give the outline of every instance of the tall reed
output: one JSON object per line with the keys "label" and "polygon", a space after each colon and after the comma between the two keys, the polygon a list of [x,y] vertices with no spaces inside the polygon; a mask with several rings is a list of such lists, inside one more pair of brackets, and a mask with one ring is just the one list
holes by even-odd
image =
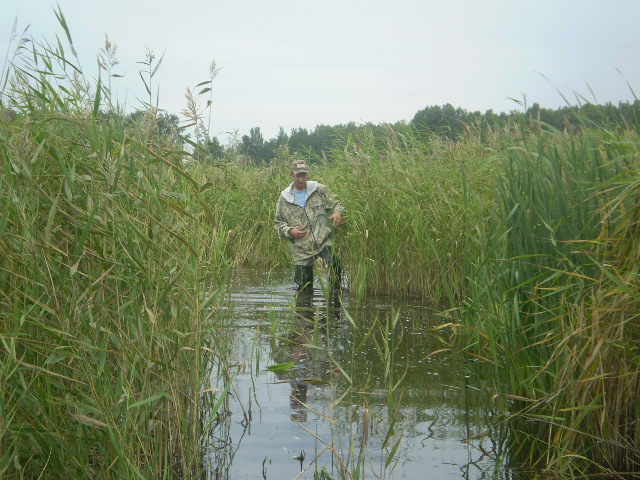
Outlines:
{"label": "tall reed", "polygon": [[587,128],[570,134],[543,128],[528,129],[504,152],[504,173],[497,185],[501,207],[492,223],[475,239],[483,245],[483,255],[468,271],[470,297],[463,305],[465,319],[482,332],[487,353],[505,384],[496,387],[511,416],[513,460],[570,478],[591,474],[639,471],[636,427],[639,363],[635,351],[638,347],[637,237],[632,234],[638,215],[638,134],[603,128]]}
{"label": "tall reed", "polygon": [[260,167],[245,164],[236,154],[229,154],[227,158],[214,165],[198,162],[191,162],[187,167],[190,174],[203,180],[202,199],[214,211],[213,220],[216,229],[225,239],[222,251],[229,262],[235,265],[275,267],[280,264],[287,264],[291,262],[289,247],[277,237],[273,222],[276,202],[280,193],[290,182],[289,171],[291,156],[286,148],[278,152],[278,157],[270,166]]}
{"label": "tall reed", "polygon": [[[199,475],[204,465],[201,452],[208,415],[214,415],[226,385],[225,348],[215,322],[216,289],[228,277],[228,264],[223,258],[224,239],[213,232],[211,214],[203,198],[200,181],[185,172],[182,153],[155,146],[144,123],[127,123],[120,111],[103,112],[105,89],[86,80],[75,57],[67,57],[61,41],[54,45],[21,41],[21,50],[9,67],[1,98],[8,121],[0,122],[0,205],[0,382],[3,386],[0,398],[0,475],[4,478],[179,478]],[[72,40],[61,11],[57,15],[72,50]],[[152,111],[143,120],[153,121]]]}
{"label": "tall reed", "polygon": [[[479,142],[476,135],[470,133],[468,142],[454,143],[437,139],[424,143],[409,135],[403,136],[390,131],[386,142],[375,141],[372,134],[354,140],[342,151],[336,153],[334,163],[325,171],[319,172],[339,191],[349,209],[345,231],[336,233],[339,249],[348,265],[352,290],[357,291],[364,285],[367,291],[388,293],[396,295],[413,294],[438,302],[461,295],[466,231],[488,219],[493,205],[492,173],[495,169],[491,150]],[[472,200],[465,206],[465,200]]]}

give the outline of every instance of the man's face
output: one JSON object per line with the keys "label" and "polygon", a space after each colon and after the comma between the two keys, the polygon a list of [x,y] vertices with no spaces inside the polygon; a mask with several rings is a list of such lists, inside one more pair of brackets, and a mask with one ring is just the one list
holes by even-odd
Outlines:
{"label": "man's face", "polygon": [[308,173],[304,172],[293,174],[293,172],[289,172],[293,180],[294,185],[294,189],[298,190],[299,191],[305,190],[307,186]]}

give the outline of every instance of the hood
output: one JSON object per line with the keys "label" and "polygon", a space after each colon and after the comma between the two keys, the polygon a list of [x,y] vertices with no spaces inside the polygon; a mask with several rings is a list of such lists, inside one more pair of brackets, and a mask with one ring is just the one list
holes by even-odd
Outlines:
{"label": "hood", "polygon": [[[293,192],[293,181],[287,188],[283,190],[281,194],[287,202],[291,203],[295,203],[295,200]],[[318,182],[316,181],[307,181],[307,196],[311,196],[311,194],[317,190]]]}

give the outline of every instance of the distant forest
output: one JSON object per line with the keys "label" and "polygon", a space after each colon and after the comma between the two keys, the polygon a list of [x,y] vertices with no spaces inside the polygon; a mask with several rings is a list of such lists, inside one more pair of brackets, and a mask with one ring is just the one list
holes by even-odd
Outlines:
{"label": "distant forest", "polygon": [[[472,112],[447,104],[443,106],[431,106],[418,111],[410,122],[402,121],[391,124],[357,124],[353,122],[336,125],[317,125],[314,129],[294,128],[288,133],[281,128],[276,138],[265,140],[259,127],[252,128],[249,133],[233,140],[230,145],[224,147],[216,137],[199,138],[195,143],[202,154],[198,158],[212,160],[226,157],[231,153],[245,157],[247,161],[257,165],[268,164],[275,158],[277,149],[287,146],[289,151],[304,156],[312,162],[326,160],[331,161],[333,150],[341,149],[355,136],[362,136],[365,132],[376,141],[385,141],[391,135],[412,135],[425,140],[436,137],[457,141],[466,131],[471,130],[482,136],[500,128],[510,125],[534,124],[563,131],[571,131],[579,127],[591,125],[601,127],[627,126],[640,132],[640,99],[633,102],[621,102],[617,105],[610,103],[600,105],[588,103],[578,106],[565,107],[555,110],[543,108],[536,103],[522,111],[496,114],[492,110],[482,113],[478,111]],[[158,118],[158,133],[171,135],[178,130],[178,116],[165,113]]]}

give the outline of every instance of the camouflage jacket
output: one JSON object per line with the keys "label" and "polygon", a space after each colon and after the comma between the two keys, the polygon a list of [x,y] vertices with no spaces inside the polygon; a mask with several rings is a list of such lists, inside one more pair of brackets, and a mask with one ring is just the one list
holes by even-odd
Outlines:
{"label": "camouflage jacket", "polygon": [[[282,192],[277,203],[274,224],[280,238],[288,240],[292,248],[295,264],[306,264],[326,246],[332,245],[333,234],[332,225],[329,218],[336,210],[345,213],[345,209],[336,195],[325,185],[315,181],[307,181],[307,199],[305,209],[296,204],[293,192],[293,183]],[[289,234],[289,230],[298,225],[302,225],[308,233],[303,239],[296,239]]]}

